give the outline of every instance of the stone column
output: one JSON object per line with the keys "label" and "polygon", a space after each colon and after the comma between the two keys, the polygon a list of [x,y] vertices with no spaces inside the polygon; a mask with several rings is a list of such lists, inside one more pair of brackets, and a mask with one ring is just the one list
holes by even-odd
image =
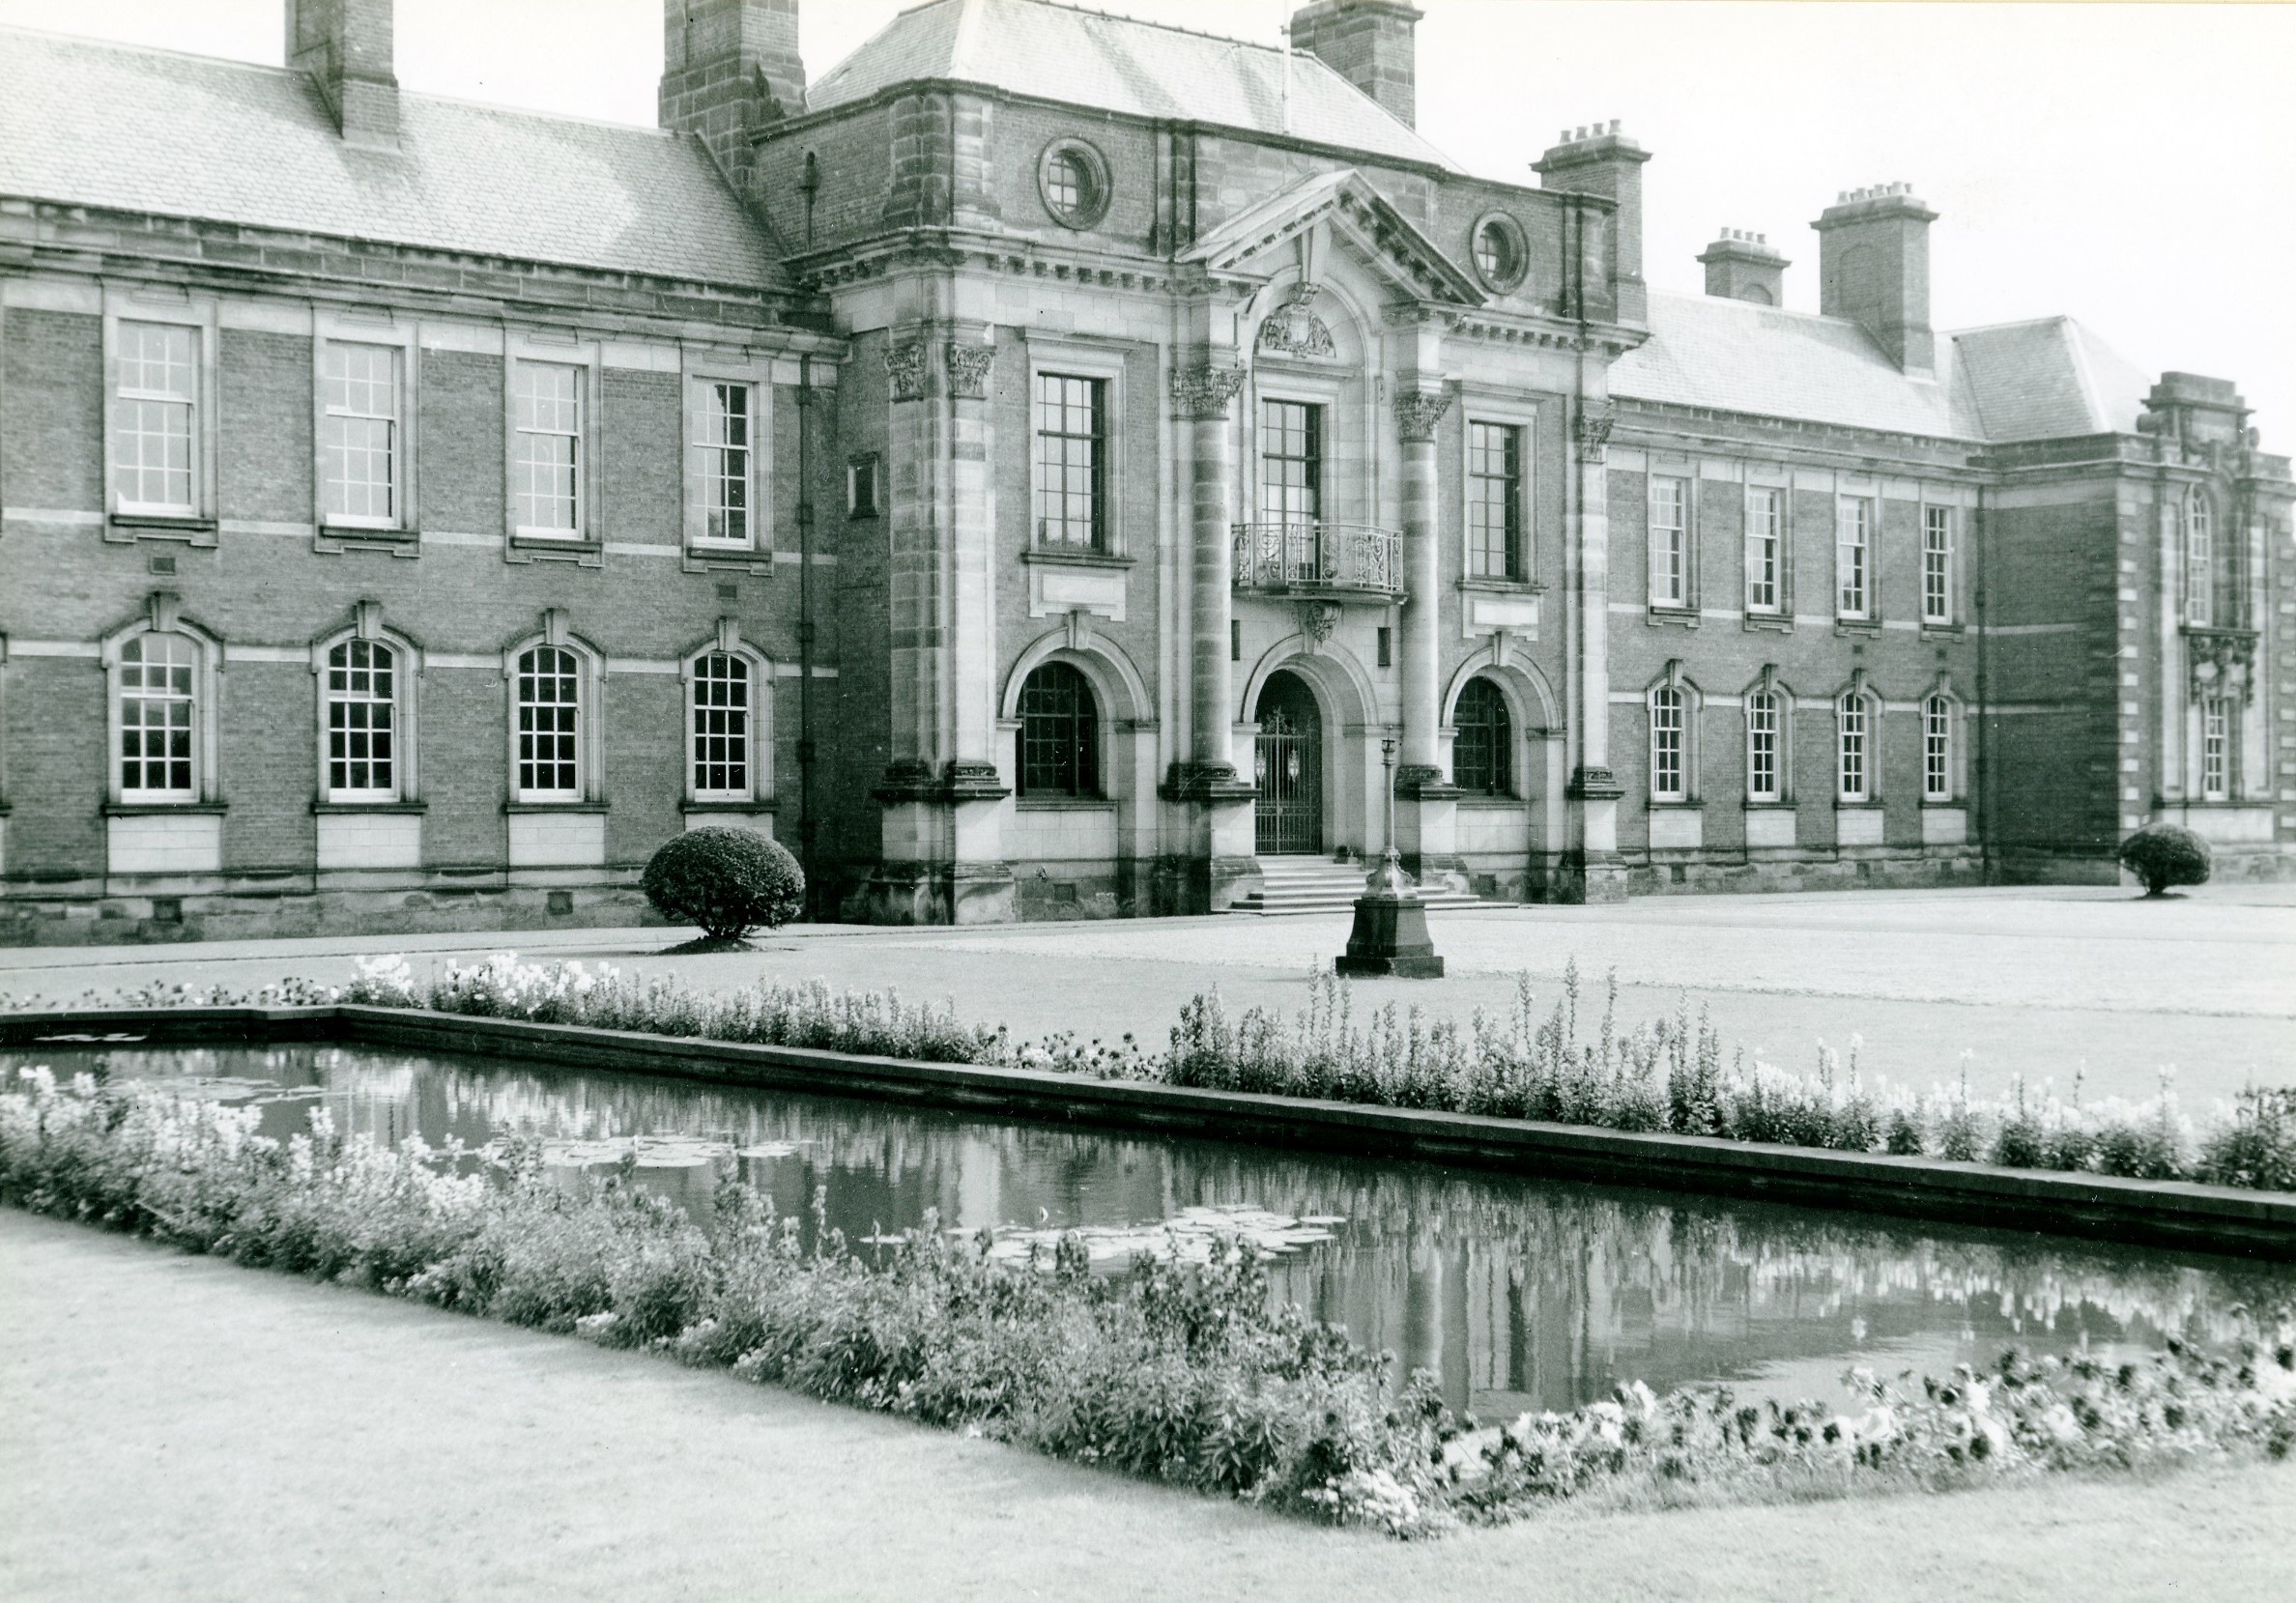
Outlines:
{"label": "stone column", "polygon": [[1403,577],[1406,589],[1401,618],[1402,741],[1395,777],[1397,842],[1406,869],[1425,886],[1458,870],[1455,837],[1456,789],[1448,781],[1440,760],[1440,542],[1436,528],[1436,434],[1452,399],[1448,392],[1403,388],[1393,398],[1402,453],[1401,499]]}
{"label": "stone column", "polygon": [[1567,783],[1568,841],[1556,900],[1567,902],[1615,902],[1625,897],[1625,874],[1616,847],[1616,806],[1623,793],[1608,765],[1607,557],[1607,444],[1616,415],[1607,400],[1582,400],[1574,425],[1573,515],[1568,532],[1574,567],[1572,593],[1577,698],[1570,711],[1578,726],[1578,764]]}
{"label": "stone column", "polygon": [[1256,873],[1251,783],[1236,774],[1233,756],[1233,676],[1231,668],[1233,444],[1229,409],[1245,378],[1237,367],[1203,363],[1174,369],[1173,403],[1177,415],[1188,423],[1191,449],[1191,759],[1174,773],[1171,796],[1190,807],[1188,869],[1182,910],[1207,913],[1228,905]]}

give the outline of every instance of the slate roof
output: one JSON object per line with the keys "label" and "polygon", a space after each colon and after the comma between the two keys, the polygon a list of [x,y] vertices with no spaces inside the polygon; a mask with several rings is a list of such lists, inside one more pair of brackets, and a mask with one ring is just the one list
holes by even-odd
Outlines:
{"label": "slate roof", "polygon": [[0,194],[95,207],[729,285],[775,286],[783,281],[767,233],[742,207],[697,140],[659,131],[401,94],[401,150],[376,153],[344,144],[310,82],[290,70],[0,28]]}
{"label": "slate roof", "polygon": [[2152,381],[2072,318],[2058,317],[1957,331],[1952,335],[1966,384],[1985,438],[2003,443],[2113,432],[2132,433]]}
{"label": "slate roof", "polygon": [[1937,334],[1936,377],[1908,377],[1854,321],[1714,297],[1650,293],[1650,339],[1614,363],[1609,389],[1619,397],[1911,435],[2004,443],[2134,430],[2149,381],[2079,324],[2062,317]]}
{"label": "slate roof", "polygon": [[[1192,120],[1263,133],[1283,132],[1281,53],[1276,48],[1033,0],[932,0],[903,14],[808,89],[808,107],[817,111],[862,100],[900,82],[927,79],[959,81],[1143,117]],[[1456,165],[1426,140],[1311,54],[1293,51],[1290,132],[1301,139],[1456,171]]]}

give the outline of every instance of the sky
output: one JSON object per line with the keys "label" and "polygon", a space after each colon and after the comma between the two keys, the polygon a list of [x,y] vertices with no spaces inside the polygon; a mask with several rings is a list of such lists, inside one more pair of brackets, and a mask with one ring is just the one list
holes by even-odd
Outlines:
{"label": "sky", "polygon": [[[1478,175],[1535,184],[1529,166],[1564,127],[1616,119],[1647,148],[1645,275],[1654,288],[1695,293],[1704,286],[1696,256],[1723,226],[1762,231],[1791,258],[1786,304],[1815,310],[1817,239],[1807,226],[1840,190],[1904,181],[1942,215],[1932,231],[1933,324],[1946,329],[2062,313],[2079,318],[2144,372],[2177,369],[2234,379],[2256,413],[2266,450],[2296,453],[2296,298],[2286,286],[2296,233],[2296,5],[1751,4],[1734,0],[1417,0],[1419,127],[1450,158]],[[661,0],[397,0],[397,73],[407,89],[651,126],[662,45]],[[0,0],[0,21],[275,64],[282,52],[281,0]],[[1282,0],[1126,0],[1100,9],[1274,43],[1291,7]],[[904,10],[904,0],[801,0],[802,49],[817,78]]]}

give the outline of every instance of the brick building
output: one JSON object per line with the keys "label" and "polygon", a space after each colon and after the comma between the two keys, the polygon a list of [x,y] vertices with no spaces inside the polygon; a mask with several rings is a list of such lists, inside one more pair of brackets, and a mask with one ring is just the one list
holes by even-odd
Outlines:
{"label": "brick building", "polygon": [[1573,900],[1698,886],[2110,877],[2116,840],[2159,816],[2208,834],[2225,873],[2283,873],[2296,857],[2291,483],[2224,380],[2137,374],[2069,320],[1933,330],[1925,206],[1903,185],[1844,195],[1817,218],[1820,312],[1785,310],[1783,253],[1734,232],[1708,247],[1706,297],[1651,293],[1643,282],[1641,149],[1615,126],[1568,130],[1520,186],[1471,177],[1414,131],[1413,10],[1395,0],[1317,0],[1295,17],[1291,53],[1027,0],[933,0],[808,84],[791,0],[667,0],[661,132],[400,94],[387,0],[289,0],[286,70],[12,32],[0,48],[0,941],[621,921],[645,858],[679,828],[727,820],[777,833],[807,862],[820,916],[901,922],[1127,915],[1282,903],[1394,837],[1429,895]]}

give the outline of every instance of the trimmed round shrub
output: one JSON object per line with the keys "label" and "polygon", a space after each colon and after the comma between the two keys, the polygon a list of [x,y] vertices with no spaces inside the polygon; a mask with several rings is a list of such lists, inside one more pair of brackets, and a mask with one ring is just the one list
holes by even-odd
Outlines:
{"label": "trimmed round shrub", "polygon": [[642,889],[652,905],[670,920],[700,926],[711,941],[737,941],[754,929],[775,929],[797,915],[804,900],[804,873],[791,854],[775,841],[748,829],[705,826],[673,839],[654,854],[643,874]]}
{"label": "trimmed round shrub", "polygon": [[2203,884],[2211,874],[2211,856],[2207,844],[2198,835],[2178,826],[2163,824],[2147,827],[2129,837],[2120,846],[2118,856],[2123,867],[2144,884],[2148,897],[2162,897],[2170,886]]}

